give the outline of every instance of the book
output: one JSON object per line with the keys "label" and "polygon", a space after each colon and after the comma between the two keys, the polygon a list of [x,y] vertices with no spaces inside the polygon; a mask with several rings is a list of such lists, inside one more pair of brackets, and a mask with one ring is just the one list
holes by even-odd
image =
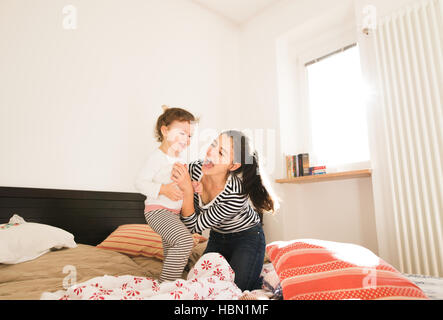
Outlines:
{"label": "book", "polygon": [[316,167],[311,167],[310,170],[310,174],[313,175],[326,174],[326,166],[318,166]]}
{"label": "book", "polygon": [[303,153],[305,154],[299,154],[298,157],[298,162],[300,174],[300,176],[308,176],[310,175],[309,158],[309,154],[307,153]]}
{"label": "book", "polygon": [[303,169],[304,175],[309,175],[309,154],[303,154]]}
{"label": "book", "polygon": [[297,155],[297,161],[299,169],[299,175],[300,177],[304,176],[303,166],[302,159],[303,161],[302,156],[302,154],[298,154],[300,155]]}
{"label": "book", "polygon": [[294,178],[299,176],[299,168],[297,164],[297,156],[295,155],[292,156],[293,160],[292,158],[293,168],[293,176]]}
{"label": "book", "polygon": [[286,156],[286,163],[287,177],[289,180],[292,176],[292,156]]}

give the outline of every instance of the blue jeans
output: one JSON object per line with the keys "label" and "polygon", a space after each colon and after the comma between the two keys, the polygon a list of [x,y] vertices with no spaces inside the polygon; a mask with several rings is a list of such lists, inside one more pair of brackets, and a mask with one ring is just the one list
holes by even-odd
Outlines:
{"label": "blue jeans", "polygon": [[222,234],[211,230],[207,247],[204,253],[215,252],[222,254],[235,272],[235,283],[242,291],[249,290],[261,289],[262,281],[260,276],[263,265],[266,244],[263,230],[261,225],[257,225],[247,230],[235,233],[226,234]]}

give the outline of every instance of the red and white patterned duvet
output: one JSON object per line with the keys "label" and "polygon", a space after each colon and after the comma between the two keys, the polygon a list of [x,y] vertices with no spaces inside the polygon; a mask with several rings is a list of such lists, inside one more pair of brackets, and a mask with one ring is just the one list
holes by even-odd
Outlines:
{"label": "red and white patterned duvet", "polygon": [[72,286],[66,290],[58,291],[54,293],[44,292],[41,297],[42,300],[144,300],[152,299],[159,300],[238,300],[242,295],[242,291],[234,284],[234,272],[224,257],[217,253],[208,253],[201,257],[192,270],[189,272],[187,280],[180,279],[173,282],[166,282],[160,283],[156,280],[148,278],[129,276],[106,276],[94,278],[88,281]]}

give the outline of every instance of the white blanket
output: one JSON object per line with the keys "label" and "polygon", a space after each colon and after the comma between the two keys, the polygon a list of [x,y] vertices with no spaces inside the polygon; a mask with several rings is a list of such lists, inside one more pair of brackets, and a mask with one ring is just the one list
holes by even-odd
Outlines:
{"label": "white blanket", "polygon": [[130,275],[117,277],[111,276],[106,276],[94,278],[86,282],[74,285],[65,290],[58,291],[53,293],[45,292],[40,296],[42,300],[134,300],[238,300],[242,295],[242,291],[234,284],[234,272],[224,257],[217,253],[208,253],[201,257],[192,270],[188,274],[187,280],[180,279],[172,282],[166,282],[160,283],[156,280],[149,278],[135,277]]}

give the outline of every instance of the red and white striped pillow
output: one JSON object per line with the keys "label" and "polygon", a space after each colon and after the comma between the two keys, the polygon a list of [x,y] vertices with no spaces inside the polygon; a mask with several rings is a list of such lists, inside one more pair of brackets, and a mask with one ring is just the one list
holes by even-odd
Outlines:
{"label": "red and white striped pillow", "polygon": [[[120,252],[132,256],[143,256],[156,258],[160,260],[164,260],[163,247],[160,235],[155,232],[146,224],[129,224],[120,226],[105,239],[101,244],[97,245],[98,248]],[[194,246],[199,243],[206,241],[206,238],[198,234],[193,234]]]}
{"label": "red and white striped pillow", "polygon": [[390,299],[429,299],[420,289],[390,265],[382,260],[369,250],[357,245],[308,239],[283,242],[273,242],[266,247],[267,253],[280,279],[285,300],[335,300],[354,299],[367,300]]}

